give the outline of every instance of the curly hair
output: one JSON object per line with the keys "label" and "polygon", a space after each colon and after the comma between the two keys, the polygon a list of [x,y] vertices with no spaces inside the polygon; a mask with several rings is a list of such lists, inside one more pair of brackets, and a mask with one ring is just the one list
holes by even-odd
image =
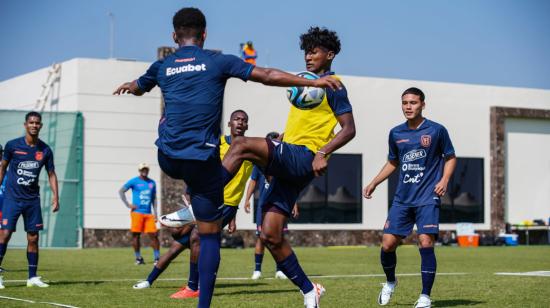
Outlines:
{"label": "curly hair", "polygon": [[200,39],[206,28],[206,19],[203,13],[199,9],[190,7],[181,9],[173,16],[173,26],[178,38],[195,38]]}
{"label": "curly hair", "polygon": [[314,27],[310,27],[307,33],[302,34],[300,37],[300,49],[305,51],[306,53],[311,51],[317,47],[322,47],[337,54],[341,51],[341,44],[337,34],[335,31],[331,31],[326,28]]}

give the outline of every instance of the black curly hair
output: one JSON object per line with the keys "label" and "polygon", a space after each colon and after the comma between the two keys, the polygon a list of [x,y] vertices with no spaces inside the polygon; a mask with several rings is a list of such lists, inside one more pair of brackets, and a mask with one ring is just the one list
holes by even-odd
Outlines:
{"label": "black curly hair", "polygon": [[337,54],[341,51],[341,44],[337,34],[335,31],[331,31],[326,28],[314,27],[310,27],[307,33],[302,34],[300,37],[300,49],[305,51],[306,53],[311,51],[317,47],[322,47]]}
{"label": "black curly hair", "polygon": [[205,32],[206,26],[206,19],[203,13],[199,9],[190,7],[181,9],[173,16],[173,26],[177,36],[179,39],[192,38],[201,39],[202,34]]}

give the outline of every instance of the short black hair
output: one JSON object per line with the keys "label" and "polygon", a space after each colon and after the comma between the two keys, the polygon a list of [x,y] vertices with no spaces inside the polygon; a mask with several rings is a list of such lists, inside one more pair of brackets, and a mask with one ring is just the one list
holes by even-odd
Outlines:
{"label": "short black hair", "polygon": [[230,116],[230,119],[233,118],[234,114],[238,113],[242,113],[248,118],[249,118],[248,114],[243,110],[242,109],[238,109],[234,111],[233,111]]}
{"label": "short black hair", "polygon": [[306,52],[306,53],[311,51],[317,47],[322,47],[337,54],[341,51],[341,44],[337,34],[335,31],[331,31],[326,28],[314,27],[310,27],[307,33],[302,34],[300,37],[300,48]]}
{"label": "short black hair", "polygon": [[199,9],[190,7],[181,9],[173,16],[173,26],[175,31],[178,38],[193,38],[200,39],[205,31],[206,27],[206,19],[203,13]]}
{"label": "short black hair", "polygon": [[278,138],[281,135],[277,132],[274,131],[269,133],[266,136],[266,138],[271,139],[273,140]]}
{"label": "short black hair", "polygon": [[415,87],[411,87],[404,91],[402,95],[400,96],[402,97],[408,94],[411,94],[416,95],[420,97],[421,102],[424,102],[425,100],[425,95],[421,89]]}
{"label": "short black hair", "polygon": [[40,120],[41,122],[42,118],[42,117],[40,113],[33,111],[29,112],[25,115],[25,122],[27,122],[28,121],[30,117],[38,117]]}

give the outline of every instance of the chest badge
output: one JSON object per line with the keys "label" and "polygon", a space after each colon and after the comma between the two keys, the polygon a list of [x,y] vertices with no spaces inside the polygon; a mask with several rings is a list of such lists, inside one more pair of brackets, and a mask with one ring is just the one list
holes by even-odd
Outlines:
{"label": "chest badge", "polygon": [[43,152],[39,151],[38,150],[35,154],[35,158],[37,161],[41,161],[43,158]]}
{"label": "chest badge", "polygon": [[422,135],[421,138],[421,144],[422,146],[427,148],[428,147],[431,145],[431,136],[429,135]]}

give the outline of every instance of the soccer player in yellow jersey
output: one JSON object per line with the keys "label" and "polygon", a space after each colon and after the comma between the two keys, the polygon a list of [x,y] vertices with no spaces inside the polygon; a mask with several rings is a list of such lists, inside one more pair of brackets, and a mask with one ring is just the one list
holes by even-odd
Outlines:
{"label": "soccer player in yellow jersey", "polygon": [[[167,268],[171,261],[175,258],[186,248],[191,248],[189,277],[187,285],[183,287],[177,292],[171,295],[171,298],[177,298],[177,299],[198,297],[199,293],[198,287],[199,279],[198,265],[199,245],[199,235],[196,229],[191,226],[185,226],[180,228],[174,229],[172,235],[175,238],[168,252],[162,256],[149,275],[147,280],[139,282],[134,285],[134,289],[140,289],[149,288],[162,272]],[[232,234],[236,229],[235,218],[239,204],[244,194],[245,186],[253,168],[252,164],[246,160],[240,167],[234,178],[224,186],[224,200],[222,222],[222,228],[228,225],[228,229]],[[243,136],[248,128],[248,116],[246,112],[242,110],[236,110],[231,114],[228,126],[230,129],[230,135],[221,136],[220,145],[220,156],[222,160],[228,151],[233,140],[240,136]]]}
{"label": "soccer player in yellow jersey", "polygon": [[[317,176],[322,175],[326,169],[328,156],[351,140],[355,135],[355,126],[351,107],[345,87],[336,90],[326,89],[326,94],[322,103],[313,109],[301,110],[291,105],[282,143],[263,138],[243,137],[235,138],[229,151],[223,161],[226,183],[238,171],[243,161],[248,160],[261,168],[266,176],[273,176],[265,200],[262,205],[263,217],[262,229],[260,237],[264,244],[270,251],[281,270],[303,292],[305,308],[318,307],[320,298],[325,290],[320,284],[312,283],[305,274],[299,264],[297,258],[283,234],[283,228],[301,191]],[[307,70],[320,76],[332,75],[337,78],[331,70],[332,62],[340,50],[340,41],[336,33],[325,28],[311,27],[308,32],[300,36],[300,48],[305,52],[305,62]],[[338,123],[342,128],[334,135],[334,129]]]}

